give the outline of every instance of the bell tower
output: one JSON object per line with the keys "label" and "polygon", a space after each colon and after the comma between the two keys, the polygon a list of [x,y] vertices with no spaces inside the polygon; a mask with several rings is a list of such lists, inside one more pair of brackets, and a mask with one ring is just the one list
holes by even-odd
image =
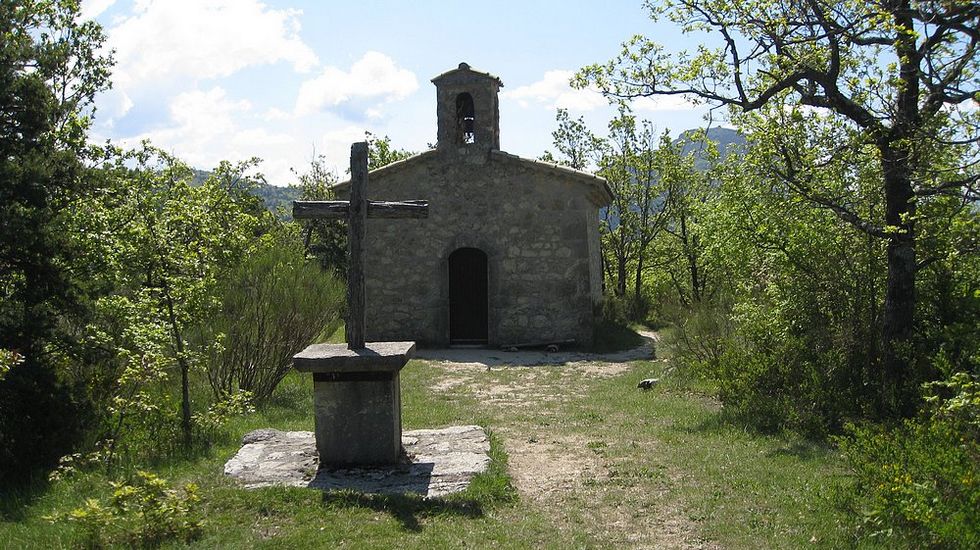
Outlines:
{"label": "bell tower", "polygon": [[438,150],[463,152],[472,149],[491,150],[500,150],[498,92],[503,85],[499,78],[489,74],[472,70],[466,62],[459,64],[458,68],[439,75],[432,80],[437,90],[437,146]]}

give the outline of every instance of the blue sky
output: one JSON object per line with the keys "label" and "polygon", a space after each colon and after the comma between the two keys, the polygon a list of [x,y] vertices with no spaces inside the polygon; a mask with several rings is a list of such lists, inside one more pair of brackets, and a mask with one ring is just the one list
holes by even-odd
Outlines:
{"label": "blue sky", "polygon": [[[113,89],[97,98],[97,113],[92,137],[132,145],[145,138],[203,170],[223,160],[239,160],[255,156],[264,159],[259,169],[277,186],[293,182],[290,167],[303,171],[316,152],[342,173],[351,142],[362,140],[364,131],[389,136],[397,147],[420,151],[435,140],[435,90],[429,79],[464,62],[501,78],[501,149],[533,159],[550,147],[556,107],[565,107],[601,132],[613,112],[595,91],[575,91],[567,86],[568,77],[581,66],[615,57],[623,41],[638,32],[677,49],[694,47],[669,24],[651,22],[638,0],[544,2],[531,0],[486,2],[424,1],[178,0],[83,0],[83,17],[96,18],[105,28],[117,60]],[[702,124],[703,112],[673,97],[635,104],[636,114],[676,133]]]}

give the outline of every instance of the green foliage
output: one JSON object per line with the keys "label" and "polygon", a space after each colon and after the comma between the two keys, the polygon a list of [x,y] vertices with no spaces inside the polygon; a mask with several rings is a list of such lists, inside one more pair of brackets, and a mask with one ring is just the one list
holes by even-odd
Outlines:
{"label": "green foliage", "polygon": [[[831,124],[819,116],[782,108],[738,119],[749,132],[751,146],[740,163],[729,158],[715,198],[698,205],[704,258],[728,279],[724,295],[730,304],[706,318],[699,308],[677,320],[685,350],[711,350],[710,375],[719,378],[723,399],[732,410],[768,429],[792,428],[814,435],[839,430],[847,419],[876,417],[891,409],[882,362],[883,306],[886,288],[886,243],[793,191],[780,174],[788,168],[780,160],[787,150],[803,166],[822,166],[807,173],[813,186],[833,190],[834,196],[845,197],[851,211],[867,219],[881,219],[884,200],[875,182],[881,177],[877,168],[860,160],[868,152],[845,126]],[[944,349],[960,370],[978,343],[973,328],[980,320],[973,290],[978,270],[976,257],[967,252],[975,238],[976,213],[959,208],[957,199],[940,196],[920,201],[921,218],[919,252],[932,259],[920,273],[917,288],[919,298],[918,334],[906,352],[914,369],[905,375],[908,382],[920,383],[937,375],[927,358]],[[820,161],[822,143],[849,143],[832,159]],[[685,337],[690,323],[716,334],[694,331],[695,338]],[[704,367],[704,358],[682,354],[681,359]]]}
{"label": "green foliage", "polygon": [[[70,366],[70,375],[80,384],[85,384],[100,418],[94,435],[110,468],[118,457],[138,462],[170,453],[176,446],[175,430],[179,429],[186,447],[190,442],[192,428],[191,371],[201,369],[212,342],[196,342],[190,337],[215,314],[220,305],[221,284],[267,228],[270,216],[248,192],[252,161],[236,165],[222,163],[201,186],[192,186],[193,172],[181,162],[148,146],[128,153],[106,148],[99,172],[100,192],[80,200],[70,229],[75,249],[83,251],[87,261],[79,272],[88,283],[91,298],[82,314],[70,317],[70,327],[85,359]],[[175,398],[180,403],[179,416],[174,409]]]}
{"label": "green foliage", "polygon": [[202,529],[202,520],[198,511],[199,498],[197,485],[187,484],[179,490],[171,489],[167,481],[151,473],[139,471],[134,483],[110,482],[113,492],[107,503],[90,497],[84,505],[66,514],[51,516],[49,521],[73,523],[81,532],[84,545],[90,548],[100,548],[118,545],[145,548],[157,547],[166,542],[175,541],[189,542],[200,536]]}
{"label": "green foliage", "polygon": [[239,391],[237,392],[223,395],[216,401],[210,405],[206,412],[195,414],[193,418],[195,427],[201,437],[208,442],[214,441],[218,435],[234,417],[247,415],[255,412],[256,410],[253,404],[253,395],[247,391]]}
{"label": "green foliage", "polygon": [[[596,86],[614,100],[677,94],[718,107],[729,107],[733,121],[752,139],[755,156],[738,177],[747,180],[746,195],[778,207],[770,213],[746,205],[751,217],[729,218],[715,228],[715,239],[739,225],[750,226],[738,239],[750,248],[733,248],[747,257],[742,266],[752,270],[725,273],[737,285],[735,300],[789,306],[773,312],[784,332],[804,339],[788,347],[803,350],[833,341],[837,350],[816,355],[791,353],[792,369],[811,364],[858,371],[880,417],[913,414],[919,383],[935,376],[925,360],[946,343],[931,337],[943,331],[926,320],[919,296],[923,267],[943,258],[949,274],[963,273],[964,257],[977,254],[976,232],[959,230],[966,220],[976,221],[979,110],[968,106],[980,92],[980,77],[975,32],[980,14],[957,3],[930,2],[890,3],[804,1],[739,3],[693,0],[646,3],[652,18],[670,20],[687,33],[713,35],[713,44],[678,52],[639,35],[626,42],[619,56],[607,63],[587,66],[575,78],[576,87]],[[805,299],[756,300],[756,294],[767,293],[768,278],[775,279],[779,292],[800,289]],[[787,283],[784,274],[796,271],[804,284]],[[793,325],[815,322],[817,331]],[[833,373],[817,374],[826,379],[837,378]],[[781,270],[786,260],[797,264]],[[836,293],[839,312],[832,311]]]}
{"label": "green foliage", "polygon": [[733,329],[731,317],[731,304],[721,300],[696,302],[690,308],[674,307],[670,308],[666,315],[670,322],[670,330],[666,331],[664,338],[665,345],[672,350],[673,357],[677,362],[698,375],[710,379],[717,379],[721,372],[723,358],[730,341]]}
{"label": "green foliage", "polygon": [[0,349],[12,351],[24,359],[17,367],[4,360],[6,373],[0,380],[0,485],[26,480],[31,469],[49,467],[78,440],[84,412],[77,388],[64,384],[59,375],[64,344],[58,323],[61,312],[78,304],[80,288],[72,269],[77,257],[64,230],[65,221],[71,214],[73,201],[88,191],[82,160],[85,155],[85,133],[94,94],[108,87],[107,76],[111,60],[99,53],[105,37],[95,22],[78,22],[78,2],[33,0],[15,1],[0,1],[0,335]]}
{"label": "green foliage", "polygon": [[[650,121],[638,121],[624,104],[617,117],[609,122],[607,138],[592,133],[581,118],[572,120],[567,111],[559,109],[556,116],[558,128],[552,133],[558,157],[548,151],[541,159],[581,170],[591,169],[604,178],[613,194],[612,204],[600,210],[599,224],[605,271],[604,275],[613,295],[628,305],[626,315],[630,321],[643,321],[649,313],[649,304],[644,287],[652,271],[668,266],[677,267],[677,273],[670,273],[674,288],[688,299],[700,300],[707,292],[709,278],[701,259],[694,211],[711,188],[708,184],[718,156],[715,147],[701,140],[702,147],[683,152],[699,136],[687,136],[682,140],[672,140],[668,132],[658,133]],[[703,170],[696,169],[699,163],[705,166]]]}
{"label": "green foliage", "polygon": [[[293,356],[315,340],[323,332],[332,332],[340,321],[345,293],[342,283],[319,267],[306,261],[298,226],[288,225],[268,234],[239,266],[232,270],[224,281],[220,309],[201,326],[197,338],[200,347],[210,349],[206,362],[208,378],[216,395],[232,394],[240,390],[249,391],[257,401],[267,400],[291,367]],[[208,341],[219,344],[208,347]]]}
{"label": "green foliage", "polygon": [[860,530],[863,536],[884,539],[890,544],[905,543],[912,547],[975,548],[980,544],[980,377],[959,371],[945,380],[925,385],[927,407],[917,419],[907,420],[897,427],[889,429],[872,426],[850,426],[846,436],[839,439],[840,446],[854,476],[851,502],[862,519]]}
{"label": "green foliage", "polygon": [[13,368],[23,363],[24,361],[23,357],[17,352],[0,348],[0,380],[2,380],[7,373]]}
{"label": "green foliage", "polygon": [[368,167],[369,171],[383,167],[389,164],[409,158],[417,154],[412,151],[394,148],[391,143],[390,138],[386,136],[379,138],[369,132],[365,132],[365,137],[368,144]]}
{"label": "green foliage", "polygon": [[[324,269],[332,271],[339,279],[346,280],[347,272],[347,235],[346,224],[341,220],[301,220],[303,242],[307,253],[316,257]],[[299,194],[298,200],[337,200],[337,191],[335,187],[339,182],[337,175],[327,166],[325,157],[318,155],[312,159],[307,171],[303,173],[293,172],[297,175]],[[368,144],[368,170],[374,170],[395,162],[409,158],[416,153],[394,147],[387,136],[379,138],[369,132],[365,132],[365,139]]]}
{"label": "green foliage", "polygon": [[0,489],[31,483],[33,471],[50,468],[56,464],[60,456],[68,452],[81,441],[83,430],[93,414],[90,408],[79,396],[79,392],[71,390],[58,380],[47,364],[37,362],[28,357],[25,361],[8,372],[0,383],[0,478]]}
{"label": "green foliage", "polygon": [[[340,220],[313,219],[299,221],[302,232],[303,242],[306,253],[317,258],[323,270],[328,270],[342,280],[346,280],[347,265],[346,248],[347,231],[345,223]],[[307,172],[298,175],[299,200],[321,201],[337,199],[336,192],[333,186],[339,183],[336,174],[327,167],[325,156],[319,155],[312,160]]]}

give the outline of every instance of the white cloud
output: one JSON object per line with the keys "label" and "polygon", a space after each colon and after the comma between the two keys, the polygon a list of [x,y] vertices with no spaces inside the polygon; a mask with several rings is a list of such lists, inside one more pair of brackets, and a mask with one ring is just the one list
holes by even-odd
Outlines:
{"label": "white cloud", "polygon": [[314,153],[324,156],[328,165],[342,177],[349,163],[350,147],[353,142],[363,141],[366,128],[349,125],[324,133],[313,129],[318,125],[293,118],[278,121],[280,125],[270,125],[267,119],[270,114],[255,108],[249,101],[230,97],[224,88],[216,86],[206,90],[193,90],[177,95],[169,103],[169,122],[164,126],[120,140],[123,145],[134,147],[141,141],[146,139],[196,168],[211,169],[223,160],[238,161],[260,155],[263,161],[259,169],[271,184],[282,185],[295,181],[291,168],[304,172]]}
{"label": "white cloud", "polygon": [[[529,85],[519,87],[511,91],[502,92],[501,96],[507,99],[515,100],[522,107],[526,108],[533,104],[541,105],[550,110],[560,108],[581,112],[591,111],[609,105],[606,99],[596,88],[574,89],[568,84],[575,72],[564,70],[552,70],[546,72],[542,79]],[[635,99],[631,102],[633,108],[640,111],[683,111],[692,109],[696,106],[683,96],[665,96],[643,97]]]}
{"label": "white cloud", "polygon": [[520,106],[526,108],[532,104],[542,105],[549,109],[562,108],[577,111],[590,111],[608,104],[607,100],[595,89],[585,89],[577,90],[570,87],[569,82],[574,73],[566,70],[552,70],[546,72],[542,79],[529,85],[519,87],[510,91],[505,91],[500,94],[503,98],[517,101]]}
{"label": "white cloud", "polygon": [[[256,0],[138,0],[133,7],[131,15],[118,19],[108,31],[108,46],[115,49],[117,62],[114,78],[115,84],[124,88],[149,82],[180,78],[202,79],[228,76],[248,66],[286,62],[291,64],[296,71],[307,72],[318,63],[316,55],[299,37],[299,10],[274,10]],[[93,0],[90,5],[93,12],[107,0]]]}
{"label": "white cloud", "polygon": [[108,127],[112,127],[115,121],[124,116],[133,108],[134,102],[130,96],[123,90],[116,88],[112,88],[101,93],[99,97],[97,106],[98,110],[97,114],[100,121]]}
{"label": "white cloud", "polygon": [[250,110],[251,104],[246,100],[228,100],[226,91],[220,87],[215,87],[207,91],[194,90],[180,94],[170,103],[171,118],[181,126],[206,129],[208,133],[222,133],[234,126],[233,115]]}
{"label": "white cloud", "polygon": [[115,4],[116,0],[83,0],[80,7],[80,19],[83,20],[94,19],[103,13],[114,4]]}
{"label": "white cloud", "polygon": [[[335,67],[328,67],[317,77],[303,83],[300,88],[295,107],[296,114],[305,115],[336,107],[353,102],[371,101],[381,103],[405,98],[418,88],[417,79],[411,71],[397,67],[391,58],[381,53],[370,51],[352,65],[348,72]],[[374,116],[380,113],[374,105],[364,108]]]}
{"label": "white cloud", "polygon": [[222,159],[237,160],[251,157],[259,150],[254,144],[264,142],[254,134],[245,134],[239,128],[236,119],[252,109],[249,101],[229,99],[224,89],[215,87],[207,91],[195,90],[179,94],[170,103],[171,124],[166,127],[151,130],[126,140],[131,146],[146,138],[163,149],[174,152],[183,160],[196,167],[212,167]]}

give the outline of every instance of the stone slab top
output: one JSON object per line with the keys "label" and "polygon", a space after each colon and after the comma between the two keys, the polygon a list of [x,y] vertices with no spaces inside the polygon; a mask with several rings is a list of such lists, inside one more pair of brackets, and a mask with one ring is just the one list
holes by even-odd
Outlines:
{"label": "stone slab top", "polygon": [[302,372],[321,373],[388,372],[398,372],[415,352],[415,342],[367,342],[364,349],[349,350],[346,344],[312,344],[301,352],[293,356],[293,367]]}

